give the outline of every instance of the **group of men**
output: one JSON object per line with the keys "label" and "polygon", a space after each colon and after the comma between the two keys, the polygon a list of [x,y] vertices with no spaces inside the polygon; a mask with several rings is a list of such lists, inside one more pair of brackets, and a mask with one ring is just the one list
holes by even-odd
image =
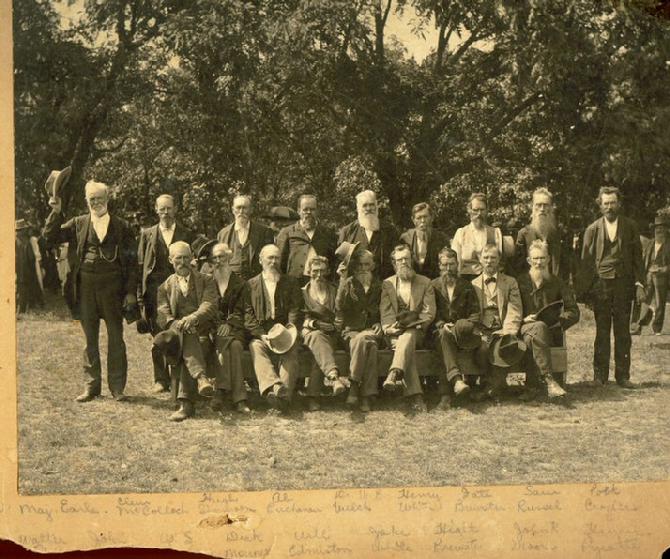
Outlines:
{"label": "group of men", "polygon": [[[293,400],[300,375],[299,351],[310,351],[314,358],[305,387],[308,410],[317,410],[325,384],[334,395],[346,393],[346,403],[366,413],[378,392],[378,349],[390,348],[394,355],[381,389],[402,394],[413,411],[425,410],[416,349],[433,347],[441,357],[440,408],[471,393],[474,399],[498,398],[511,368],[520,367],[528,373],[523,398],[561,398],[566,392],[552,377],[550,347],[561,344],[564,331],[580,319],[575,297],[561,270],[561,247],[554,218],[552,194],[544,187],[533,192],[531,223],[518,233],[515,255],[504,255],[501,231],[487,224],[487,202],[484,194],[474,193],[467,204],[471,223],[457,230],[452,241],[434,226],[430,205],[417,203],[412,210],[413,227],[399,236],[379,218],[376,194],[367,190],[356,195],[358,218],[335,233],[319,221],[317,197],[305,194],[298,201],[298,220],[277,233],[252,218],[252,200],[247,194],[234,197],[232,205],[233,222],[220,230],[215,241],[196,236],[176,220],[176,201],[168,194],[156,199],[157,224],[141,231],[138,247],[128,223],[109,213],[107,185],[91,181],[86,184],[87,214],[64,221],[60,199],[53,198],[43,235],[53,243],[68,241],[76,253],[73,272],[76,307],[87,342],[83,361],[88,382],[78,402],[90,401],[101,394],[101,368],[98,341],[100,320],[105,320],[108,333],[108,383],[113,398],[124,401],[127,367],[122,321],[140,308],[142,329],[152,335],[153,388],[156,393],[170,390],[170,371],[179,378],[179,409],[169,417],[178,422],[194,415],[198,396],[211,396],[212,408],[221,410],[229,400],[239,413],[248,413],[242,353],[248,347],[260,393],[272,407],[284,412]],[[611,325],[615,335],[615,375],[618,385],[630,389],[630,302],[645,300],[641,242],[634,223],[619,214],[619,191],[605,186],[597,197],[603,216],[586,229],[577,290],[592,299],[597,329],[594,356],[594,378],[600,385],[608,382]],[[338,360],[337,349],[348,349],[348,364]]]}

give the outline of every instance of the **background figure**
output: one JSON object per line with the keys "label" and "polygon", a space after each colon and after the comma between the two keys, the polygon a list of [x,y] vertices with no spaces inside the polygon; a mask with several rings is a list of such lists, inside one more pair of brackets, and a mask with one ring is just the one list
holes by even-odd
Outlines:
{"label": "background figure", "polygon": [[413,256],[413,267],[417,273],[430,278],[437,278],[440,273],[438,255],[442,248],[450,244],[447,235],[433,227],[433,217],[432,210],[429,204],[423,202],[415,205],[412,209],[412,217],[415,227],[404,232],[400,237],[400,242],[409,246]]}
{"label": "background figure", "polygon": [[290,226],[300,219],[299,214],[292,208],[285,206],[276,206],[271,208],[269,212],[265,213],[262,217],[273,232],[275,243],[277,242],[279,232],[284,228]]}
{"label": "background figure", "polygon": [[614,330],[615,380],[623,388],[636,388],[630,381],[631,341],[630,327],[631,303],[635,298],[639,305],[644,299],[644,270],[639,233],[634,221],[620,215],[620,193],[616,187],[602,187],[597,198],[603,216],[587,227],[584,234],[581,265],[577,283],[577,288],[583,299],[591,300],[596,324],[596,335],[594,343],[594,383],[603,387],[608,381],[610,360],[610,332]]}
{"label": "background figure", "polygon": [[23,313],[29,309],[40,308],[44,306],[40,261],[41,259],[36,238],[30,236],[30,227],[23,218],[15,221],[15,263],[16,285],[16,305],[17,313]]}
{"label": "background figure", "polygon": [[480,260],[481,253],[486,245],[491,244],[496,245],[501,259],[503,252],[503,241],[501,229],[487,225],[488,208],[486,196],[482,193],[473,193],[470,197],[467,207],[471,223],[458,229],[454,235],[451,247],[458,255],[459,269],[459,275],[469,280],[476,278],[482,271]]}
{"label": "background figure", "polygon": [[[149,325],[151,335],[155,336],[160,330],[157,321],[157,294],[158,288],[173,272],[173,268],[169,261],[169,248],[174,242],[183,241],[190,244],[193,239],[193,233],[176,221],[176,208],[174,198],[166,193],[157,197],[155,203],[155,210],[160,222],[141,231],[138,247],[138,265],[141,276],[141,281],[138,286],[138,301],[142,313]],[[168,392],[170,384],[169,371],[163,355],[159,349],[154,345],[152,349],[153,379],[153,393]]]}
{"label": "background figure", "polygon": [[[654,233],[654,239],[643,247],[643,260],[645,273],[647,298],[651,303],[653,310],[652,330],[655,335],[660,335],[663,327],[668,290],[668,284],[670,273],[670,242],[668,242],[668,221],[659,215],[651,225]],[[638,323],[638,329],[635,333],[640,333],[640,327]]]}

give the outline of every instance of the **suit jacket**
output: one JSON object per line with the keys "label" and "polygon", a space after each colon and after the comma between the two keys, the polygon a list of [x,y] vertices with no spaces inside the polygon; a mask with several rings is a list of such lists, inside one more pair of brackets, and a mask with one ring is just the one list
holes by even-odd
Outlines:
{"label": "suit jacket", "polygon": [[436,330],[440,328],[446,323],[454,323],[460,319],[464,319],[479,320],[480,307],[478,299],[471,282],[459,277],[456,280],[453,296],[453,300],[449,300],[447,287],[443,277],[438,277],[431,282],[435,292],[436,304],[437,309],[435,323]]}
{"label": "suit jacket", "polygon": [[286,275],[281,275],[275,290],[275,320],[266,320],[266,312],[269,303],[267,291],[262,278],[262,274],[258,274],[247,281],[244,297],[244,324],[246,329],[254,338],[258,338],[267,333],[274,323],[280,323],[285,325],[289,323],[294,324],[300,332],[302,325],[302,307],[303,303],[301,291],[294,279]]}
{"label": "suit jacket", "polygon": [[[421,325],[421,329],[425,334],[435,318],[436,310],[435,293],[430,279],[416,273],[412,280],[409,310],[419,312],[419,319],[424,321]],[[398,277],[394,275],[385,280],[382,284],[382,290],[380,306],[381,323],[384,330],[392,325],[396,322],[399,311],[399,303],[396,288]]]}
{"label": "suit jacket", "polygon": [[[197,320],[196,324],[199,332],[209,329],[216,315],[216,307],[218,294],[216,284],[211,276],[192,270],[189,281],[189,291],[195,289],[196,296],[199,306],[197,310],[192,314]],[[158,287],[157,298],[158,305],[157,312],[157,323],[163,329],[169,328],[175,320],[184,318],[184,316],[177,316],[177,301],[179,288],[177,274],[172,274]]]}
{"label": "suit jacket", "polygon": [[650,274],[649,270],[655,259],[660,271],[655,274],[666,275],[670,272],[670,240],[667,240],[662,244],[656,257],[654,259],[654,252],[655,242],[653,239],[648,243],[644,245],[643,252],[643,261],[647,284],[647,286],[652,286],[651,278],[652,274]]}
{"label": "suit jacket", "polygon": [[[502,323],[502,329],[507,333],[516,335],[519,331],[522,319],[522,303],[519,289],[517,281],[512,277],[499,272],[497,275],[497,301]],[[479,306],[480,318],[483,318],[483,313],[486,302],[484,290],[484,275],[481,274],[471,282],[477,296]]]}
{"label": "suit jacket", "polygon": [[397,237],[397,233],[393,227],[380,220],[380,229],[373,233],[369,246],[368,244],[364,229],[360,226],[356,220],[340,229],[337,242],[338,247],[344,241],[352,243],[360,241],[362,247],[372,252],[374,256],[375,267],[373,274],[380,279],[388,276],[394,273],[391,256]]}
{"label": "suit jacket", "polygon": [[[142,301],[147,289],[147,281],[153,270],[156,263],[156,246],[158,235],[160,236],[159,223],[147,228],[141,229],[138,247],[138,265],[141,276],[141,281],[138,286],[138,301]],[[179,223],[176,223],[172,242],[181,241],[187,242],[189,246],[194,239],[193,233]]]}
{"label": "suit jacket", "polygon": [[[577,275],[576,288],[579,299],[586,297],[590,293],[597,278],[597,270],[603,256],[605,235],[607,235],[604,217],[601,217],[587,227],[584,234],[580,269]],[[636,223],[632,220],[623,216],[619,216],[618,220],[617,237],[620,247],[622,258],[624,279],[632,288],[637,281],[644,285],[645,277],[640,238]]]}
{"label": "suit jacket", "polygon": [[295,278],[302,278],[304,274],[304,268],[310,246],[314,249],[317,255],[326,257],[330,263],[331,277],[336,268],[335,263],[336,236],[334,232],[318,223],[311,241],[299,222],[283,228],[278,234],[277,242],[281,255],[281,271]]}
{"label": "suit jacket", "polygon": [[[72,257],[68,258],[71,268],[73,306],[71,310],[74,318],[79,318],[79,272],[84,256],[86,242],[91,224],[90,213],[74,217],[64,223],[64,214],[52,211],[46,221],[43,231],[43,236],[50,245],[58,245],[65,242],[69,242],[69,253]],[[110,215],[109,229],[114,231],[119,244],[119,258],[126,294],[136,294],[137,288],[137,263],[136,242],[130,226],[126,221],[114,215]],[[76,254],[72,251],[76,246]]]}
{"label": "suit jacket", "polygon": [[351,331],[363,331],[381,322],[380,317],[380,307],[382,283],[378,278],[373,277],[370,287],[366,294],[362,284],[352,275],[341,281],[337,291],[335,307],[336,311],[335,323],[337,328],[343,332]]}
{"label": "suit jacket", "polygon": [[543,282],[539,289],[536,289],[528,272],[518,277],[518,285],[522,301],[523,315],[524,317],[530,314],[535,314],[545,306],[559,300],[563,301],[563,309],[560,315],[559,320],[562,330],[566,330],[578,322],[580,317],[580,312],[573,293],[569,285],[560,278],[553,275]]}
{"label": "suit jacket", "polygon": [[[249,262],[252,276],[261,272],[261,265],[259,261],[259,254],[261,249],[268,244],[274,244],[274,232],[269,228],[256,221],[252,220],[250,222],[248,238],[251,250],[250,251]],[[221,229],[217,235],[217,242],[225,243],[232,247],[232,240],[234,233],[234,222]]]}
{"label": "suit jacket", "polygon": [[304,328],[308,330],[313,330],[317,329],[313,322],[318,320],[335,324],[335,310],[336,298],[338,289],[331,283],[327,283],[327,289],[326,302],[322,304],[312,297],[309,292],[309,283],[301,288],[303,299]]}
{"label": "suit jacket", "polygon": [[[528,225],[519,230],[517,237],[515,246],[514,271],[516,275],[520,275],[528,271],[529,267],[527,260],[528,252],[528,248],[534,240],[541,239],[537,232]],[[549,270],[554,276],[558,276],[564,279],[568,277],[569,271],[567,263],[563,261],[565,255],[561,245],[561,240],[558,230],[551,233],[546,239],[549,251],[550,263]]]}
{"label": "suit jacket", "polygon": [[440,275],[438,254],[442,248],[450,246],[450,241],[446,234],[433,228],[430,233],[428,240],[426,251],[426,256],[423,265],[420,264],[417,253],[415,255],[417,229],[410,229],[404,232],[400,237],[400,243],[404,243],[412,249],[413,266],[415,271],[419,274],[431,278],[436,278]]}
{"label": "suit jacket", "polygon": [[228,285],[223,296],[219,294],[216,281],[212,275],[217,292],[217,298],[216,311],[213,323],[214,332],[221,325],[225,323],[231,327],[231,331],[230,335],[245,343],[246,335],[244,328],[244,294],[246,287],[246,283],[235,272],[231,272]]}

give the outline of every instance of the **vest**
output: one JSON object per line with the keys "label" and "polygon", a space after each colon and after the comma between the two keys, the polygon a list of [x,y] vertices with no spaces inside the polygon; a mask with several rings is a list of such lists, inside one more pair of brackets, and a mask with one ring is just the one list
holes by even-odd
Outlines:
{"label": "vest", "polygon": [[88,227],[88,234],[86,239],[83,259],[80,270],[84,272],[100,274],[109,273],[121,273],[122,269],[119,254],[120,249],[115,228],[110,220],[106,236],[103,242],[101,243],[92,224]]}
{"label": "vest", "polygon": [[612,279],[623,276],[623,263],[621,257],[621,249],[618,241],[619,233],[617,230],[617,237],[613,242],[611,242],[605,230],[604,239],[603,255],[598,267],[598,276],[604,279]]}
{"label": "vest", "polygon": [[182,294],[181,290],[177,285],[176,314],[177,318],[182,318],[196,311],[199,306],[197,299],[195,287],[193,284],[193,278],[190,279],[188,291],[186,297]]}
{"label": "vest", "polygon": [[[475,240],[474,233],[469,225],[462,229],[461,246],[461,253],[459,256],[459,273],[469,275],[478,275],[483,271],[479,259],[480,253]],[[486,244],[496,244],[496,238],[495,229],[487,225],[485,229],[486,233]]]}
{"label": "vest", "polygon": [[497,287],[493,295],[489,294],[486,284],[484,284],[483,294],[484,296],[484,301],[482,319],[483,324],[489,329],[494,330],[501,328],[500,310],[498,306]]}
{"label": "vest", "polygon": [[159,228],[156,235],[155,252],[155,264],[152,273],[161,278],[163,282],[173,271],[168,259],[169,252]]}
{"label": "vest", "polygon": [[230,262],[230,266],[232,270],[242,277],[242,279],[247,280],[252,276],[252,272],[250,262],[250,253],[251,249],[249,235],[244,245],[240,244],[237,232],[233,229],[231,237],[231,245],[230,247],[233,252]]}

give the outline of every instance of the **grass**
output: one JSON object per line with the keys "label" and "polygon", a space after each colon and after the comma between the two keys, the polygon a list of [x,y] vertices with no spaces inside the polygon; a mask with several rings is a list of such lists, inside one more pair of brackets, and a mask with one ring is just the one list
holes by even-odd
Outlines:
{"label": "grass", "polygon": [[177,425],[166,420],[174,406],[167,395],[151,395],[150,337],[137,335],[133,325],[125,328],[129,362],[128,403],[118,403],[107,396],[83,405],[72,400],[82,390],[81,357],[83,338],[79,323],[66,319],[62,308],[50,306],[50,311],[26,315],[18,321],[19,492],[23,494],[51,494],[206,491],[391,486],[552,483],[667,479],[670,426],[667,417],[670,365],[670,335],[634,337],[632,379],[643,387],[636,391],[623,391],[612,384],[601,390],[590,387],[594,327],[592,314],[584,309],[582,321],[568,332],[569,360],[569,397],[566,405],[518,402],[513,393],[499,405],[479,404],[410,417],[392,400],[382,399],[376,411],[366,415],[348,412],[341,402],[327,401],[319,413],[295,412],[286,417],[272,416],[258,399],[253,399],[254,415],[245,418],[231,412],[215,415],[204,402],[198,402],[197,417]]}

